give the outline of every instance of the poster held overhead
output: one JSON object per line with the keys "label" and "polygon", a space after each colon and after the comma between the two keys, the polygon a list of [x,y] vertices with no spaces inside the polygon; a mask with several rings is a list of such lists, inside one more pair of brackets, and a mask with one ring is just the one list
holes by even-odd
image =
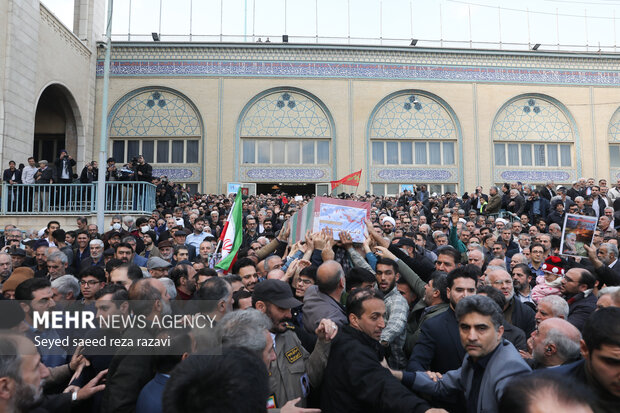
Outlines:
{"label": "poster held overhead", "polygon": [[562,234],[560,249],[560,255],[580,257],[587,257],[587,252],[583,245],[591,246],[596,228],[599,220],[595,217],[571,214],[566,214]]}

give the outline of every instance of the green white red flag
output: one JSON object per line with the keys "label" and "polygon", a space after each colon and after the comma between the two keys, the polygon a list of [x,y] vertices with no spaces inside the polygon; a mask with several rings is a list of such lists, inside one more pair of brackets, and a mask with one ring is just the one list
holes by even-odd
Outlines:
{"label": "green white red flag", "polygon": [[221,250],[222,258],[215,267],[224,270],[228,272],[232,267],[235,261],[242,242],[243,236],[242,219],[243,221],[242,210],[242,201],[241,188],[239,188],[234,202],[223,230],[221,234],[220,239],[222,246]]}

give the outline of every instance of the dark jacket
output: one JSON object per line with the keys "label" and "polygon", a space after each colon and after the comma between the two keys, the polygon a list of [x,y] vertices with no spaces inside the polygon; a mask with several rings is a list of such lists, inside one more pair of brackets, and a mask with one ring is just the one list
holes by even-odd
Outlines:
{"label": "dark jacket", "polygon": [[450,307],[448,310],[437,316],[427,321],[422,325],[419,338],[413,349],[412,356],[406,369],[408,371],[425,371],[429,370],[435,372],[444,373],[450,370],[457,370],[461,365],[466,352],[462,345],[458,328],[458,324],[453,310]]}
{"label": "dark jacket", "polygon": [[139,395],[136,407],[136,413],[160,413],[163,411],[162,402],[162,398],[165,386],[170,376],[158,373],[151,381],[144,386]]}
{"label": "dark jacket", "polygon": [[430,408],[427,403],[406,388],[386,369],[382,367],[380,363],[384,356],[381,344],[368,335],[349,326],[344,326],[333,341],[323,381],[321,403],[322,413],[334,413],[347,412],[351,413],[380,412],[424,412]]}
{"label": "dark jacket", "polygon": [[531,333],[535,330],[536,326],[535,317],[535,312],[528,306],[524,304],[517,298],[513,297],[509,306],[504,312],[504,315],[507,321],[524,331],[526,337],[530,337]]}
{"label": "dark jacket", "polygon": [[550,224],[554,223],[558,224],[561,227],[563,228],[564,224],[565,215],[564,211],[561,215],[555,210],[553,210],[548,216],[546,220],[547,226],[552,225]]}
{"label": "dark jacket", "polygon": [[[442,314],[449,309],[449,303],[441,303],[434,306],[427,311],[423,303],[420,306],[416,305],[410,313],[408,319],[406,330],[406,339],[404,348],[406,356],[410,359],[412,351],[420,336],[422,326],[425,322]],[[423,302],[421,298],[419,302]]]}
{"label": "dark jacket", "polygon": [[310,333],[314,333],[320,322],[324,318],[330,319],[340,327],[348,323],[348,320],[343,307],[330,296],[319,291],[318,286],[309,286],[304,295],[303,308],[302,316],[304,328]]}
{"label": "dark jacket", "polygon": [[540,197],[547,199],[549,202],[555,195],[556,197],[556,192],[552,189],[546,188],[548,187],[544,187],[539,191]]}
{"label": "dark jacket", "polygon": [[13,174],[15,174],[15,178],[16,179],[12,180],[19,184],[21,184],[21,170],[16,168],[14,171],[11,171],[10,168],[4,170],[2,178],[3,182],[9,183]]}
{"label": "dark jacket", "polygon": [[80,181],[82,183],[90,183],[97,182],[98,178],[98,168],[93,168],[89,173],[88,166],[86,166],[81,170]]}
{"label": "dark jacket", "polygon": [[[45,170],[39,168],[35,174],[35,184],[46,184],[53,183],[56,179],[55,169],[51,167],[50,168],[49,164]],[[36,176],[40,173],[38,177]]]}
{"label": "dark jacket", "polygon": [[518,194],[515,198],[511,198],[509,202],[509,204],[507,208],[508,211],[513,213],[518,216],[520,216],[523,211],[525,207],[525,200],[522,195]]}
{"label": "dark jacket", "polygon": [[[139,181],[151,182],[152,180],[152,167],[150,164],[146,163],[145,164],[136,166],[136,170],[135,179]],[[138,172],[141,172],[142,174],[138,174]]]}
{"label": "dark jacket", "polygon": [[398,247],[392,244],[387,249],[394,254],[397,258],[401,260],[419,276],[419,278],[426,282],[430,280],[432,274],[435,269],[434,267],[434,263],[427,258],[423,255],[419,253],[417,247],[415,257],[412,258],[405,253]]}
{"label": "dark jacket", "polygon": [[593,410],[598,413],[614,413],[618,411],[618,407],[620,403],[620,399],[611,394],[586,371],[587,367],[584,359],[573,363],[556,367],[552,369],[546,369],[544,374],[549,374],[553,377],[567,377],[574,380],[589,390],[593,395],[595,400]]}
{"label": "dark jacket", "polygon": [[592,312],[596,310],[596,305],[598,298],[591,292],[586,298],[584,294],[585,293],[581,292],[567,299],[569,306],[569,313],[567,321],[568,321],[581,331]]}
{"label": "dark jacket", "polygon": [[[476,412],[498,412],[498,403],[505,391],[509,390],[509,382],[513,377],[530,372],[530,368],[522,358],[512,344],[506,340],[502,340],[491,356],[484,371],[479,388]],[[467,355],[461,366],[457,369],[444,374],[440,380],[432,381],[425,372],[419,372],[414,375],[406,372],[403,379],[404,384],[410,386],[413,390],[438,397],[446,398],[455,394],[466,395],[471,394],[474,380],[474,364],[469,355]]]}
{"label": "dark jacket", "polygon": [[[550,202],[546,198],[540,197],[538,198],[539,202],[540,213],[539,216],[544,218],[549,215],[550,207]],[[535,224],[535,216],[533,208],[534,200],[528,199],[525,206],[524,213],[528,215],[531,224]]]}
{"label": "dark jacket", "polygon": [[[55,160],[54,164],[56,172],[56,177],[58,180],[62,179],[63,167],[66,167],[68,171],[69,177],[68,179],[72,181],[74,173],[73,169],[77,162],[73,159],[69,159],[68,157],[62,159],[58,158]],[[63,164],[63,160],[64,162],[66,165]]]}

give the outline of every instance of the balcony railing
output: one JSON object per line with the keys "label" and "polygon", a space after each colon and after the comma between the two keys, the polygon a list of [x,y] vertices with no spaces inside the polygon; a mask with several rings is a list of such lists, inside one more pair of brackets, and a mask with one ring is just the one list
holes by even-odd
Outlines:
{"label": "balcony railing", "polygon": [[[0,210],[0,215],[80,215],[95,214],[97,205],[97,184],[40,184],[30,185],[2,183]],[[156,205],[156,186],[146,182],[133,182],[117,181],[115,182],[106,182],[105,191],[105,213],[122,213],[129,212],[150,214]]]}

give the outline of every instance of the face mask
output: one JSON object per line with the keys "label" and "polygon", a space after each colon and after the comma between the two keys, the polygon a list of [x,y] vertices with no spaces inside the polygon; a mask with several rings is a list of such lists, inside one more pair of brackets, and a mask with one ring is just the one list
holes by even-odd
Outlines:
{"label": "face mask", "polygon": [[144,225],[146,226],[141,226],[141,232],[144,233],[148,232],[150,230],[150,226],[148,225]]}
{"label": "face mask", "polygon": [[279,221],[284,221],[284,216],[280,216],[278,217]]}
{"label": "face mask", "polygon": [[112,229],[117,231],[121,229],[121,224],[119,223],[115,223],[112,225]]}

